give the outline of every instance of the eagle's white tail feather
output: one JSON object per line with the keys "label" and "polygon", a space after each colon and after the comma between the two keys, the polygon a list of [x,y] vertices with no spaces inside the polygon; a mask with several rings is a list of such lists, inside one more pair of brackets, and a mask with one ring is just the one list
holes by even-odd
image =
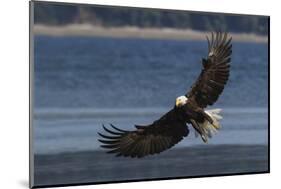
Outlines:
{"label": "eagle's white tail feather", "polygon": [[[210,139],[212,136],[213,135],[218,132],[218,131],[221,127],[219,121],[220,120],[222,119],[222,116],[218,114],[223,110],[219,109],[213,109],[211,110],[206,110],[205,113],[209,115],[213,121],[212,125],[209,121],[206,120],[202,123],[198,123],[199,127],[201,128],[202,132],[200,135],[204,142],[207,142],[209,137]],[[198,135],[198,133],[195,133],[196,138]]]}

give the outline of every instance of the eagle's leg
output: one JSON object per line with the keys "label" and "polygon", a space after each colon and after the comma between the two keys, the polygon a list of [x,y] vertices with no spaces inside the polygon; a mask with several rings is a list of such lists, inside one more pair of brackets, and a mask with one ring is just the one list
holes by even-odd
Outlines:
{"label": "eagle's leg", "polygon": [[209,115],[202,109],[200,109],[200,112],[203,116],[209,123],[213,124],[213,119],[209,116],[211,115]]}
{"label": "eagle's leg", "polygon": [[203,130],[202,129],[195,120],[191,119],[190,121],[193,127],[200,135],[203,141],[206,143],[208,139],[207,138],[205,135]]}

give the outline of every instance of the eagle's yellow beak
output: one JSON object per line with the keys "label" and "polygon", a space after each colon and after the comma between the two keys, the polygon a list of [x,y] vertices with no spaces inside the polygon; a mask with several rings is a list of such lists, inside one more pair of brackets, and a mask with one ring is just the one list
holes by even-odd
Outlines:
{"label": "eagle's yellow beak", "polygon": [[179,107],[181,103],[180,104],[180,99],[178,97],[176,100],[176,107]]}

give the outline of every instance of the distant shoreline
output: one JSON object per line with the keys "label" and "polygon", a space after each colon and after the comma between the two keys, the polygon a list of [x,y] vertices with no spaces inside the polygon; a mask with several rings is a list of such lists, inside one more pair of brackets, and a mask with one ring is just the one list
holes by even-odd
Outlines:
{"label": "distant shoreline", "polygon": [[[35,35],[61,36],[90,36],[105,37],[128,38],[134,38],[157,39],[165,39],[188,40],[206,40],[205,36],[209,33],[204,32],[196,31],[188,29],[161,28],[149,28],[127,27],[111,27],[105,28],[107,27],[96,26],[85,24],[71,24],[73,25],[58,26],[34,25],[33,31]],[[231,33],[233,40],[243,42],[248,42],[267,43],[267,36],[262,36],[254,34],[250,34],[242,33],[239,34],[235,33]]]}

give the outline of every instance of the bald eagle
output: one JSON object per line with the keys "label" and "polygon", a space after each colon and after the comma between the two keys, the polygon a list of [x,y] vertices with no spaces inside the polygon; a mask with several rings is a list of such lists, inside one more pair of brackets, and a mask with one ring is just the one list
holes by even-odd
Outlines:
{"label": "bald eagle", "polygon": [[107,153],[113,153],[117,156],[134,157],[140,158],[148,155],[157,154],[166,150],[172,147],[183,139],[183,138],[188,136],[189,132],[188,124],[194,128],[197,135],[201,136],[202,140],[206,143],[210,137],[220,129],[220,125],[219,120],[223,118],[219,114],[221,110],[220,109],[204,110],[208,105],[213,105],[217,100],[229,78],[231,56],[232,52],[232,46],[231,42],[232,38],[226,33],[219,32],[213,33],[212,31],[210,40],[208,36],[206,36],[208,44],[208,53],[207,57],[202,59],[202,69],[200,75],[187,94],[176,98],[174,107],[159,119],[150,124],[145,126],[135,125],[136,129],[132,131],[129,131],[118,128],[111,124],[112,129],[109,129],[103,126],[103,128],[107,134],[98,133],[102,138],[98,140],[102,143],[101,147],[108,149]]}

